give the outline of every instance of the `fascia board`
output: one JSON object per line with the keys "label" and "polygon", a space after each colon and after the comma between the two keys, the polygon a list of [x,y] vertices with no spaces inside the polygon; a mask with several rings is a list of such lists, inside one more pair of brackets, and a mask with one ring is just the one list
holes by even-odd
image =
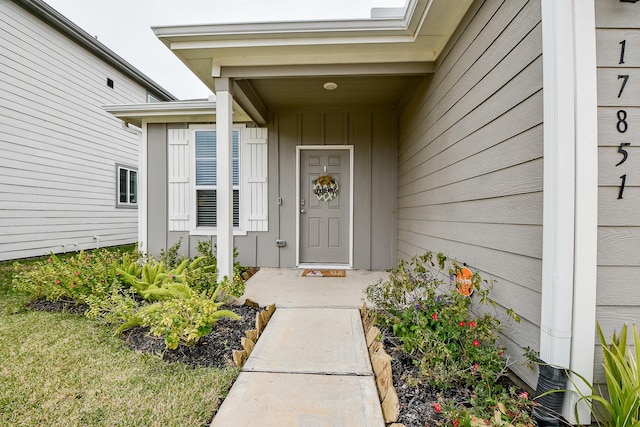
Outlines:
{"label": "fascia board", "polygon": [[327,39],[333,44],[338,39],[350,39],[349,43],[375,42],[379,43],[383,40],[403,39],[414,40],[419,32],[419,28],[433,0],[409,0],[403,18],[395,18],[319,21],[300,21],[195,25],[165,26],[151,27],[154,32],[165,44],[173,49],[178,48],[180,42],[202,42],[215,40],[225,46],[239,47],[244,46],[261,46],[260,42],[270,45],[278,44],[283,45],[295,44],[299,38],[307,41],[303,44],[324,44],[323,40]]}
{"label": "fascia board", "polygon": [[[216,103],[212,101],[183,101],[179,102],[155,103],[130,104],[106,105],[101,108],[118,118],[139,127],[143,120],[150,122],[215,122],[216,112]],[[248,122],[252,120],[238,104],[234,103],[233,113],[235,122]]]}
{"label": "fascia board", "polygon": [[150,122],[166,121],[164,122],[189,121],[197,117],[208,118],[208,121],[213,121],[216,113],[216,107],[215,102],[207,101],[188,101],[186,102],[154,103],[132,104],[108,105],[103,106],[104,110],[118,118],[126,122],[140,126],[143,120]]}

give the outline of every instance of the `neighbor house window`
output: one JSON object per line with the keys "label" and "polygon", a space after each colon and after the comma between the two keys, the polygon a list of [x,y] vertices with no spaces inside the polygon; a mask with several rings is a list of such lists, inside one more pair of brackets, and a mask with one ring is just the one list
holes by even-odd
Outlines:
{"label": "neighbor house window", "polygon": [[[217,177],[216,130],[196,130],[195,135],[195,181],[196,203],[196,227],[217,227]],[[240,227],[240,193],[239,154],[239,130],[233,130],[232,137],[233,209],[233,227]]]}
{"label": "neighbor house window", "polygon": [[116,165],[117,172],[117,205],[123,207],[133,207],[137,206],[137,193],[138,189],[137,180],[137,169],[132,167],[121,165]]}

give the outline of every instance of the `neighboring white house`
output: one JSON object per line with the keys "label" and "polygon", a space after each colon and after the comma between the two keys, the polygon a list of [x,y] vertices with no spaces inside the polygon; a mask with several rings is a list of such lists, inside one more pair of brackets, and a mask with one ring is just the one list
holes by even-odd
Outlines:
{"label": "neighboring white house", "polygon": [[123,122],[102,110],[104,104],[175,100],[172,95],[41,0],[0,0],[0,260],[15,259],[45,254],[137,242],[137,178],[140,131],[123,126]]}
{"label": "neighboring white house", "polygon": [[[594,322],[599,321],[608,337],[625,322],[640,321],[640,293],[637,286],[640,269],[640,151],[640,3],[628,0],[411,0],[401,9],[375,11],[369,20],[222,24],[158,27],[155,34],[216,94],[217,102],[164,105],[113,105],[107,109],[116,116],[139,124],[144,129],[140,241],[153,254],[181,237],[187,240],[186,250],[193,251],[198,240],[209,239],[217,243],[220,271],[231,272],[231,248],[238,247],[242,261],[260,266],[297,267],[320,264],[365,269],[389,268],[401,258],[438,250],[495,280],[493,297],[501,309],[513,308],[523,320],[505,328],[503,338],[510,355],[521,362],[525,347],[537,351],[544,362],[569,368],[598,383],[604,380]],[[335,199],[314,193],[320,175],[331,175],[338,185]],[[538,373],[517,362],[511,368],[534,388]],[[564,414],[572,420],[575,395],[565,400]]]}

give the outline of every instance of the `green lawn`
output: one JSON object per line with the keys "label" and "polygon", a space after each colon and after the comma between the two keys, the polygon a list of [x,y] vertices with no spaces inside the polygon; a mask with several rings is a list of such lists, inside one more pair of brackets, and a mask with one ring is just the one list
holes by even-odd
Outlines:
{"label": "green lawn", "polygon": [[131,351],[107,328],[80,316],[63,313],[32,312],[23,309],[27,297],[13,291],[10,284],[13,271],[10,263],[0,264],[0,426],[206,426],[239,372],[235,369],[192,368],[178,363],[166,363],[156,356]]}

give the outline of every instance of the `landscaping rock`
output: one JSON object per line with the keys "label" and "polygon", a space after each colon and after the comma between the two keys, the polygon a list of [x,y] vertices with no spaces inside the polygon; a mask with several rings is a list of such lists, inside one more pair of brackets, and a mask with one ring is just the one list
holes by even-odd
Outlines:
{"label": "landscaping rock", "polygon": [[384,418],[386,423],[392,423],[397,421],[399,416],[399,408],[400,408],[398,395],[393,387],[392,387],[387,390],[386,396],[382,404],[382,409]]}
{"label": "landscaping rock", "polygon": [[371,328],[370,328],[366,335],[366,343],[367,347],[371,346],[371,345],[377,338],[380,334],[380,330],[376,327],[375,326]]}

